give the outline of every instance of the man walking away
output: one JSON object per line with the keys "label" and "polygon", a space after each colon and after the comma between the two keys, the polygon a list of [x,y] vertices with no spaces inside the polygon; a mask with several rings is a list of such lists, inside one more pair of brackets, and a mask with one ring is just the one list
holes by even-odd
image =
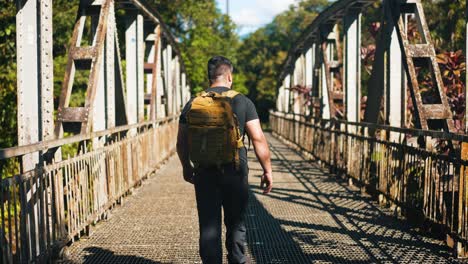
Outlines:
{"label": "man walking away", "polygon": [[[222,264],[221,223],[221,209],[224,209],[224,223],[226,227],[226,246],[229,263],[248,263],[245,254],[246,230],[245,223],[245,217],[248,201],[248,176],[247,151],[243,143],[243,134],[247,133],[253,144],[255,153],[263,169],[263,173],[260,184],[265,195],[272,190],[272,173],[269,148],[261,127],[255,107],[251,100],[231,89],[233,81],[233,64],[226,58],[219,55],[210,59],[208,63],[208,77],[211,85],[202,95],[191,99],[184,108],[181,115],[178,134],[177,151],[183,167],[183,176],[186,181],[195,185],[195,191],[198,211],[200,235],[199,242],[200,255],[204,264]],[[227,143],[226,138],[233,139]]]}

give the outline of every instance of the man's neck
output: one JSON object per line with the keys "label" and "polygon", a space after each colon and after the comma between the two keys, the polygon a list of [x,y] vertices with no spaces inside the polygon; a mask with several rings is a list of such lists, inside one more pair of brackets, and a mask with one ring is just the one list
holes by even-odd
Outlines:
{"label": "man's neck", "polygon": [[210,88],[219,87],[225,87],[230,89],[231,87],[230,85],[223,82],[217,82],[212,84],[211,83]]}

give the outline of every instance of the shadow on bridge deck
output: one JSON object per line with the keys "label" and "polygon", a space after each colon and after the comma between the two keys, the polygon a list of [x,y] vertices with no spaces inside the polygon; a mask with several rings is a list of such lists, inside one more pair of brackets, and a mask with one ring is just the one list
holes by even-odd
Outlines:
{"label": "shadow on bridge deck", "polygon": [[[307,161],[276,139],[270,136],[269,141],[272,146],[275,183],[273,192],[269,196],[262,195],[258,185],[261,171],[252,154],[250,160],[250,179],[251,189],[250,204],[247,217],[248,237],[248,251],[253,263],[450,263],[455,262],[442,242],[423,236],[412,230],[405,223],[390,216],[367,197],[337,181],[335,177],[325,174],[316,163]],[[112,212],[112,217],[107,221],[97,225],[91,237],[82,239],[70,247],[70,261],[89,263],[200,263],[198,256],[198,230],[193,188],[183,182],[177,158],[172,158],[155,176],[149,180],[120,206]]]}

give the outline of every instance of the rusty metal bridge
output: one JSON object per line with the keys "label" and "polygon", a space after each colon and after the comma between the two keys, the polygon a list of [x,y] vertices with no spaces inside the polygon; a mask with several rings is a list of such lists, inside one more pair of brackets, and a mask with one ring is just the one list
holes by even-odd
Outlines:
{"label": "rusty metal bridge", "polygon": [[[246,247],[252,263],[455,263],[467,256],[468,230],[468,135],[456,133],[434,47],[420,0],[336,0],[310,24],[290,50],[279,78],[276,109],[270,111],[271,132],[268,137],[272,152],[275,185],[271,195],[263,195],[258,185],[261,169],[250,152],[250,203],[247,216],[248,240]],[[175,40],[154,7],[141,0],[81,0],[71,39],[65,76],[53,76],[52,0],[17,0],[17,51],[18,147],[0,149],[0,160],[20,162],[20,171],[15,175],[0,175],[0,263],[201,263],[198,254],[198,226],[193,187],[183,181],[179,164],[174,154],[178,120],[181,108],[191,95],[183,61]],[[361,38],[363,12],[376,6],[380,2],[381,28],[376,41],[375,59],[367,86],[367,102],[362,102],[362,77]],[[71,101],[77,72],[85,72],[88,77],[85,103],[78,106]],[[425,66],[432,76],[431,89],[437,100],[425,102],[418,73]],[[53,108],[53,82],[57,77],[64,79],[58,108]],[[125,10],[125,36],[118,36],[116,10]],[[412,23],[418,32],[416,39],[407,32]],[[119,37],[124,38],[125,47],[120,47]]]}

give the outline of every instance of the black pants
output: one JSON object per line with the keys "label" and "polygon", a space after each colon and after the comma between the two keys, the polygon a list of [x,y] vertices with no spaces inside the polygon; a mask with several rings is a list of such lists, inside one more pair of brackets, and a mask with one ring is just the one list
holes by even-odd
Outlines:
{"label": "black pants", "polygon": [[238,171],[231,165],[220,168],[199,168],[195,174],[195,187],[199,222],[200,234],[199,243],[200,255],[204,264],[222,264],[221,223],[221,207],[224,211],[224,223],[226,227],[226,247],[228,254],[228,259],[229,263],[246,263],[245,251],[246,233],[245,220],[245,216],[248,200],[248,171],[247,162],[241,160],[241,165]]}

